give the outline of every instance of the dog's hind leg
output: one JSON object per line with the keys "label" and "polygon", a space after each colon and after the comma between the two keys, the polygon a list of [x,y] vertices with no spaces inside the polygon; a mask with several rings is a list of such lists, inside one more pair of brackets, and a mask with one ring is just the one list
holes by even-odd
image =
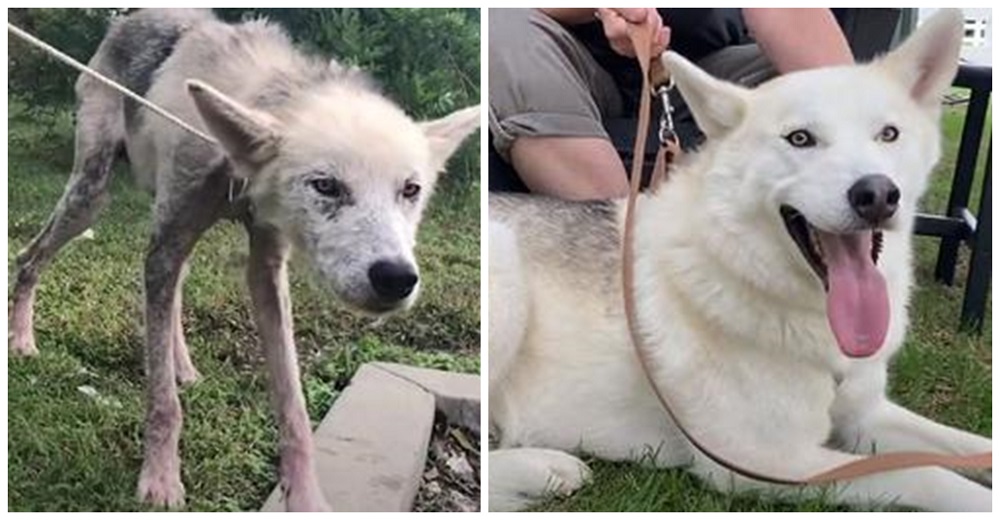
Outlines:
{"label": "dog's hind leg", "polygon": [[124,129],[121,96],[85,77],[81,77],[76,87],[81,103],[77,111],[74,164],[69,180],[62,196],[44,227],[16,259],[17,270],[9,315],[9,349],[13,354],[32,355],[37,353],[33,329],[33,303],[40,275],[65,244],[91,226],[97,214],[108,202],[107,188],[116,155],[123,141]]}
{"label": "dog's hind leg", "polygon": [[292,511],[313,511],[329,509],[320,489],[313,459],[313,443],[310,422],[301,387],[293,334],[292,313],[287,276],[287,261],[289,246],[276,230],[248,225],[251,252],[247,275],[256,321],[269,371],[272,402],[279,427],[280,479],[287,510]]}
{"label": "dog's hind leg", "polygon": [[200,378],[200,374],[192,363],[184,334],[182,317],[183,285],[188,269],[185,263],[180,276],[171,315],[172,341],[171,345],[177,382],[182,386],[192,384]]}
{"label": "dog's hind leg", "polygon": [[576,457],[562,451],[536,448],[495,449],[489,453],[489,503],[490,511],[514,511],[526,509],[532,505],[547,498],[570,495],[590,479],[591,473],[586,464]]}

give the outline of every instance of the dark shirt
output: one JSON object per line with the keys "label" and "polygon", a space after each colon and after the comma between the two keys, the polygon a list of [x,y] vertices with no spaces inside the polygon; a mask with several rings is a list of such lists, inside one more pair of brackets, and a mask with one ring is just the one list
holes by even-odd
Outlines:
{"label": "dark shirt", "polygon": [[[751,43],[740,8],[685,8],[657,9],[666,26],[670,27],[671,33],[670,48],[692,61],[697,61],[728,46]],[[634,59],[622,56],[612,50],[599,20],[576,26],[570,29],[587,47],[600,65],[611,74],[622,91],[626,101],[627,111],[632,106],[641,85],[641,75]]]}

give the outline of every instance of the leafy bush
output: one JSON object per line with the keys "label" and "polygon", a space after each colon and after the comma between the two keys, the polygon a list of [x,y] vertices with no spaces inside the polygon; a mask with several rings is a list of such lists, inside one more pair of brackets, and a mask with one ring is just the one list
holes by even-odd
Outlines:
{"label": "leafy bush", "polygon": [[32,156],[52,158],[61,164],[71,165],[73,151],[66,144],[73,131],[73,118],[71,112],[63,107],[51,105],[33,105],[20,94],[10,93],[8,97],[8,152],[11,157],[20,156]]}
{"label": "leafy bush", "polygon": [[[123,9],[35,9],[13,8],[8,10],[9,21],[85,64],[96,50],[112,17],[124,13]],[[73,87],[77,77],[76,71],[48,56],[16,37],[8,35],[8,93],[20,94],[31,105],[46,105],[72,106],[74,94]]]}

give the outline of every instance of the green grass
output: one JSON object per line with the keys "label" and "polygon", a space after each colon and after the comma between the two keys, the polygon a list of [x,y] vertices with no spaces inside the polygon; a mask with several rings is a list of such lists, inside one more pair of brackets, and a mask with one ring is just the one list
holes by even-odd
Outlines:
{"label": "green grass", "polygon": [[[991,320],[991,298],[981,336],[957,331],[965,280],[967,251],[963,249],[955,287],[942,286],[932,279],[939,239],[920,237],[916,239],[917,286],[911,305],[911,326],[905,346],[891,367],[891,395],[901,404],[944,423],[979,433],[988,437],[992,437]],[[681,471],[664,471],[639,463],[612,463],[596,460],[587,460],[593,470],[593,483],[569,498],[551,500],[536,509],[540,511],[832,511],[849,510],[818,499],[792,503],[782,503],[765,496],[746,495],[733,496],[717,493]],[[941,213],[946,206],[965,107],[947,109],[944,118],[945,143],[943,160],[934,173],[929,191],[921,204],[926,210]],[[974,190],[973,207],[977,207],[982,178],[983,151]],[[984,128],[991,128],[991,114]]]}
{"label": "green grass", "polygon": [[[112,203],[94,227],[97,239],[72,242],[43,275],[36,302],[36,338],[40,354],[37,358],[8,360],[8,509],[13,510],[133,510],[141,507],[134,497],[140,464],[143,413],[141,271],[150,225],[150,197],[136,188],[124,168],[111,183]],[[243,281],[247,247],[245,233],[236,224],[220,223],[202,239],[195,252],[185,288],[184,321],[192,356],[204,379],[180,394],[186,416],[180,446],[189,510],[251,510],[259,507],[276,482],[277,435],[268,400],[266,377]],[[438,194],[422,226],[418,251],[424,283],[420,300],[410,312],[374,326],[371,320],[349,314],[313,280],[299,260],[291,271],[297,342],[310,417],[318,422],[361,363],[378,359],[463,372],[478,372],[480,336],[479,203],[478,186]],[[11,102],[8,142],[8,286],[11,280],[14,255],[38,232],[62,192],[72,160],[72,123],[65,111],[28,112]],[[95,388],[97,397],[88,397],[80,387]]]}

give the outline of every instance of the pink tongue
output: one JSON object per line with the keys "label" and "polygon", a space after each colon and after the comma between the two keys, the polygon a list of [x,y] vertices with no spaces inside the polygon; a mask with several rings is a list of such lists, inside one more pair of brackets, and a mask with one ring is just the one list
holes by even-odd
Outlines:
{"label": "pink tongue", "polygon": [[819,230],[818,234],[827,268],[829,287],[827,298],[827,313],[830,326],[843,353],[851,357],[868,357],[877,352],[884,342],[889,322],[889,304],[885,280],[871,259],[872,236],[870,231],[841,235],[829,234]]}

